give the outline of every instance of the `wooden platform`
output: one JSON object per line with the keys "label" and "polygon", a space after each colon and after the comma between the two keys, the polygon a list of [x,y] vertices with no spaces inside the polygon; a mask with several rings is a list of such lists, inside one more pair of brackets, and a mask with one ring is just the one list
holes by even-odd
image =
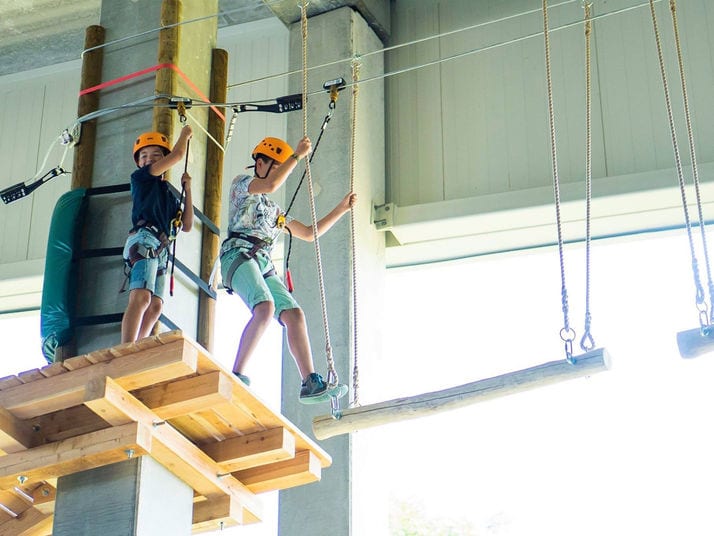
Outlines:
{"label": "wooden platform", "polygon": [[245,385],[211,359],[205,349],[176,331],[76,357],[59,363],[0,379],[0,535],[51,535],[56,483],[58,477],[148,454],[194,489],[193,532],[197,532],[259,521],[262,514],[257,494],[319,481],[322,469],[331,465],[331,457],[301,431],[253,395]]}

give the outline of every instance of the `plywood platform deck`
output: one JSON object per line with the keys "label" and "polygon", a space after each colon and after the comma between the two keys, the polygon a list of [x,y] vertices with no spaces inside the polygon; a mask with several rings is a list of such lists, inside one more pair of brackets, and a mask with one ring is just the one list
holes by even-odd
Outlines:
{"label": "plywood platform deck", "polygon": [[212,360],[205,349],[176,330],[138,341],[71,358],[65,361],[0,379],[0,535],[51,535],[56,482],[58,477],[148,454],[194,489],[193,532],[259,521],[261,516],[258,494],[319,481],[322,469],[332,464],[329,454],[291,423],[266,405],[228,371]]}

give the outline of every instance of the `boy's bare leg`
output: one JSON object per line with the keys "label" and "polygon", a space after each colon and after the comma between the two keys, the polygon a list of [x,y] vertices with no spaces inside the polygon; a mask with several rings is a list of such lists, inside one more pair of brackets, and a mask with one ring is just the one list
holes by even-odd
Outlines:
{"label": "boy's bare leg", "polygon": [[301,308],[294,308],[283,311],[280,316],[280,320],[286,326],[288,346],[297,366],[302,379],[304,380],[309,374],[315,372],[304,313]]}
{"label": "boy's bare leg", "polygon": [[265,332],[271,321],[275,310],[273,302],[269,301],[265,301],[257,304],[254,308],[252,313],[252,317],[246,325],[242,334],[232,371],[242,373],[247,362],[254,352],[260,340]]}
{"label": "boy's bare leg", "polygon": [[130,291],[127,307],[122,319],[121,334],[121,343],[136,341],[143,318],[146,311],[150,306],[152,294],[149,290],[143,289],[134,289]]}
{"label": "boy's bare leg", "polygon": [[154,326],[161,315],[163,304],[163,300],[156,295],[152,295],[149,306],[148,306],[143,315],[140,328],[139,328],[137,340],[144,338],[149,336]]}

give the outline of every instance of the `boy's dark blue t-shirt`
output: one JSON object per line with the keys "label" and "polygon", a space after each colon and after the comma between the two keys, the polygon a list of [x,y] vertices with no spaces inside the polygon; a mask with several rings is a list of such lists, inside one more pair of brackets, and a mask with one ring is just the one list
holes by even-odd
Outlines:
{"label": "boy's dark blue t-shirt", "polygon": [[178,210],[180,205],[179,201],[168,186],[168,182],[149,173],[150,164],[133,172],[131,176],[132,214],[132,223],[135,227],[142,220],[149,224],[154,225],[168,236],[170,232],[170,225]]}

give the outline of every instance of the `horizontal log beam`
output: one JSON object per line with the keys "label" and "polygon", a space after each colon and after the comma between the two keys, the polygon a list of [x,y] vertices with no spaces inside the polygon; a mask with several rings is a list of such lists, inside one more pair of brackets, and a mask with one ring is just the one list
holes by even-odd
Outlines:
{"label": "horizontal log beam", "polygon": [[313,432],[317,439],[325,439],[338,435],[395,422],[427,416],[508,395],[514,394],[567,380],[591,375],[608,369],[610,358],[605,349],[596,349],[580,356],[576,356],[574,364],[564,360],[550,362],[525,369],[439,391],[343,410],[338,420],[329,415],[318,416],[313,419]]}

